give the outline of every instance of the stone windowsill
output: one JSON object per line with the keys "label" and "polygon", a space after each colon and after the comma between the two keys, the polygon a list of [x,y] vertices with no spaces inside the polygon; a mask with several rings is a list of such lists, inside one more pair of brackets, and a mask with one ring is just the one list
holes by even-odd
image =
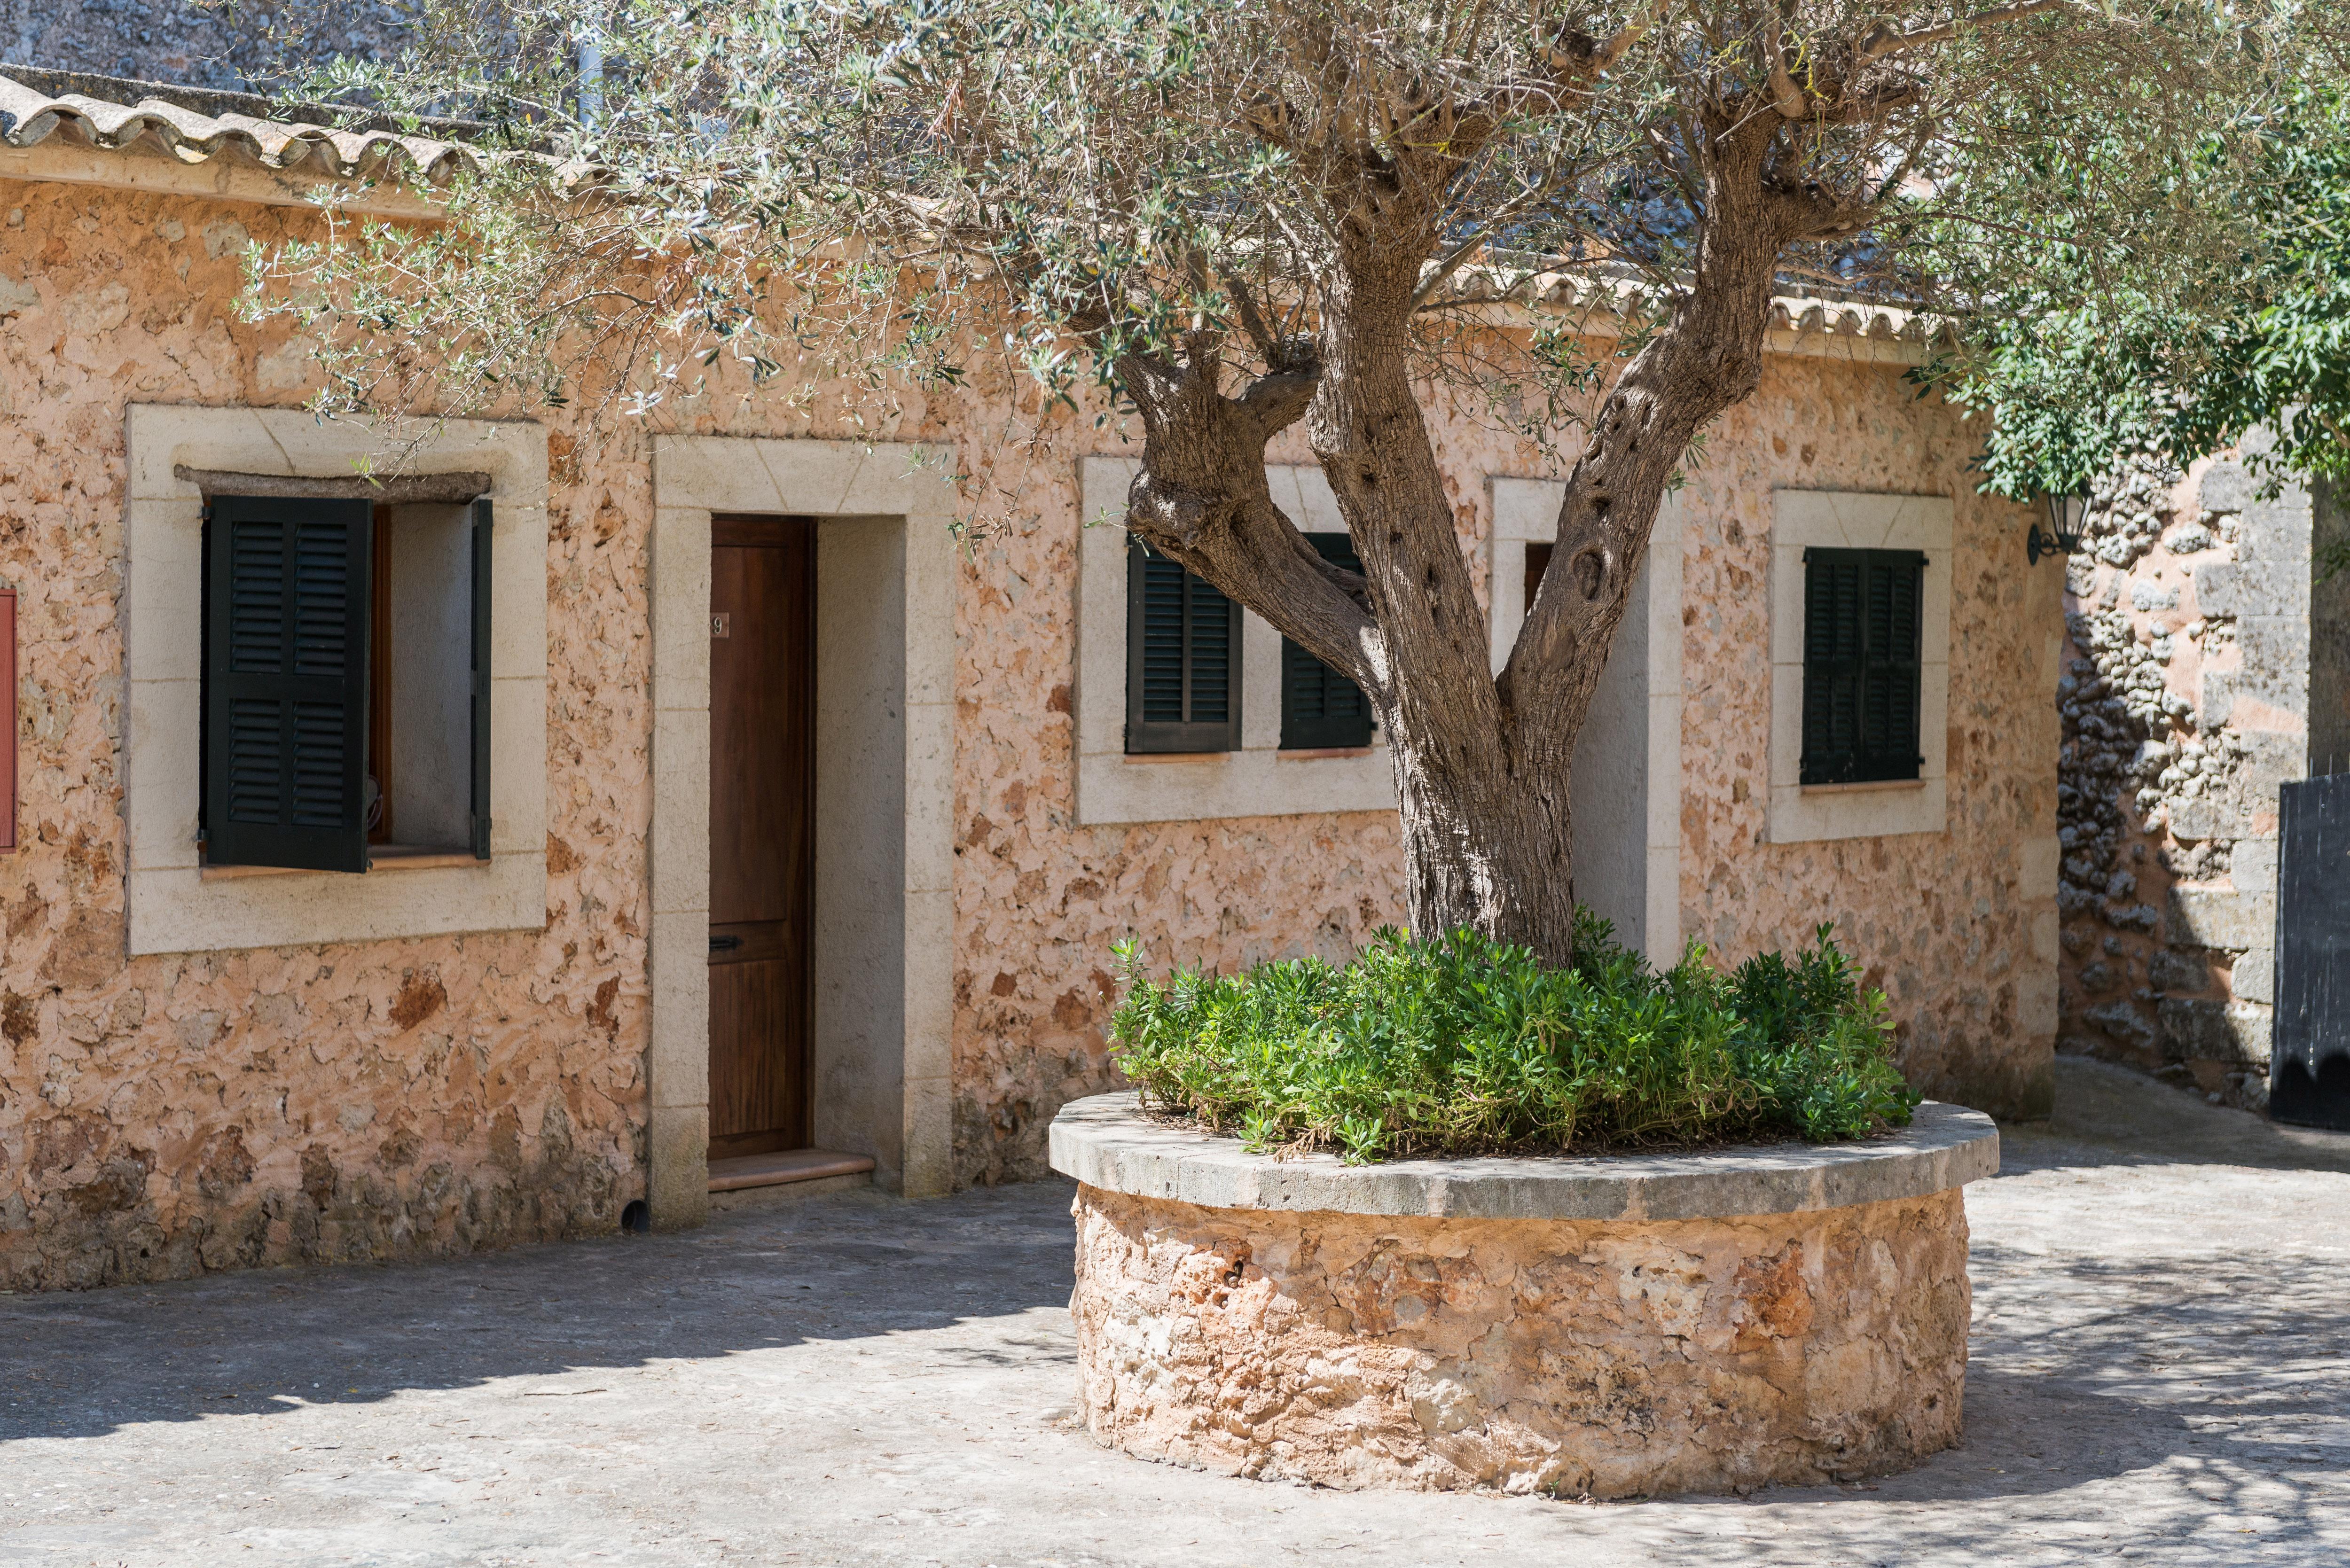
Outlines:
{"label": "stone windowsill", "polygon": [[[1122,753],[1125,763],[1146,764],[1224,763],[1243,753],[1233,751],[1179,753]],[[1371,756],[1377,748],[1372,746],[1360,747],[1283,749],[1274,753],[1277,762],[1302,762],[1332,759],[1350,759]]]}
{"label": "stone windowsill", "polygon": [[[371,871],[387,871],[469,867],[488,868],[493,862],[477,857],[471,850],[429,846],[383,845],[369,846]],[[352,874],[291,867],[238,866],[204,867],[201,869],[201,880],[207,882],[282,876],[334,877]]]}
{"label": "stone windowsill", "polygon": [[1928,782],[1925,778],[1882,780],[1825,784],[1802,784],[1799,792],[1805,796],[1860,794],[1923,789]]}

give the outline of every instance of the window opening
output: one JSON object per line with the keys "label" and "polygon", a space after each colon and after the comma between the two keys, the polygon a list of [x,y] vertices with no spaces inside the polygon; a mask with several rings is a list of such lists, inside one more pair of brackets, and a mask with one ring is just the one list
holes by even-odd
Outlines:
{"label": "window opening", "polygon": [[[1281,747],[1285,750],[1357,749],[1370,745],[1376,721],[1368,699],[1352,680],[1287,637],[1283,638],[1283,695]],[[1358,573],[1363,569],[1347,534],[1324,532],[1305,535],[1324,560]]]}
{"label": "window opening", "polygon": [[386,504],[343,497],[214,495],[205,511],[200,821],[206,865],[363,872],[380,859],[459,856],[489,859],[488,773],[490,503]]}
{"label": "window opening", "polygon": [[1242,642],[1240,607],[1207,582],[1136,540],[1130,542],[1128,558],[1127,751],[1130,753],[1185,753],[1237,750],[1240,744],[1239,659]]}
{"label": "window opening", "polygon": [[1807,785],[1918,779],[1924,762],[1919,751],[1920,650],[1924,555],[1912,552],[1813,548],[1805,550],[1802,784]]}

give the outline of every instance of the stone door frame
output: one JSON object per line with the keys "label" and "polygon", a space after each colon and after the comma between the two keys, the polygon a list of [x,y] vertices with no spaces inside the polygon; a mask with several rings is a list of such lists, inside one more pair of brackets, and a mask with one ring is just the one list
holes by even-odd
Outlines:
{"label": "stone door frame", "polygon": [[648,1199],[654,1224],[667,1229],[699,1224],[707,1214],[711,522],[713,513],[818,518],[817,888],[816,1142],[875,1158],[877,1183],[911,1197],[944,1194],[952,1184],[950,1083],[952,992],[951,796],[955,583],[952,488],[915,445],[743,437],[656,437],[650,598],[654,704],[651,767]]}

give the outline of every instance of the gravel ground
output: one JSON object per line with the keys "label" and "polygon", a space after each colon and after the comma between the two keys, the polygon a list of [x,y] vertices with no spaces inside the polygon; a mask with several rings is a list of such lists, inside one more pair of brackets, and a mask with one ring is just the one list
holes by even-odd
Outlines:
{"label": "gravel ground", "polygon": [[1965,1448],[1876,1484],[1600,1507],[1482,1496],[1334,1493],[1140,1464],[1097,1448],[1071,1420],[1068,1189],[1043,1183],[907,1206],[863,1193],[737,1212],[692,1235],[610,1239],[400,1268],[268,1272],[69,1295],[0,1297],[0,1563],[14,1564],[902,1563],[1011,1564],[1770,1564],[2342,1563],[2350,1560],[2350,1137],[2286,1132],[2100,1064],[2064,1062],[2058,1121],[2009,1133],[2002,1175],[1970,1189],[1977,1311]]}

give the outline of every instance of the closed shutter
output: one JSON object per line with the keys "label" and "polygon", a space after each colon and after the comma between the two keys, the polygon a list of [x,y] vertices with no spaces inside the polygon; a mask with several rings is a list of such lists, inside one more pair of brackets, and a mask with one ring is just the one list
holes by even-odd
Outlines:
{"label": "closed shutter", "polygon": [[1802,784],[1814,784],[1916,779],[1923,763],[1918,746],[1922,581],[1927,557],[1911,552],[1814,549],[1806,550]]}
{"label": "closed shutter", "polygon": [[[1283,697],[1281,746],[1286,750],[1357,748],[1370,745],[1374,722],[1371,707],[1363,692],[1349,679],[1285,637],[1283,645]],[[1326,561],[1358,573],[1362,566],[1347,533],[1314,533],[1305,535]]]}
{"label": "closed shutter", "polygon": [[1240,746],[1240,608],[1211,585],[1133,539],[1128,553],[1128,673],[1126,751],[1135,753],[1199,753],[1235,750]]}
{"label": "closed shutter", "polygon": [[491,618],[494,524],[492,501],[484,497],[473,503],[471,584],[470,800],[471,850],[478,860],[491,859],[490,770],[491,752],[492,651]]}
{"label": "closed shutter", "polygon": [[367,869],[365,798],[373,510],[367,501],[218,496],[208,509],[205,558],[202,815],[207,863],[360,872]]}

